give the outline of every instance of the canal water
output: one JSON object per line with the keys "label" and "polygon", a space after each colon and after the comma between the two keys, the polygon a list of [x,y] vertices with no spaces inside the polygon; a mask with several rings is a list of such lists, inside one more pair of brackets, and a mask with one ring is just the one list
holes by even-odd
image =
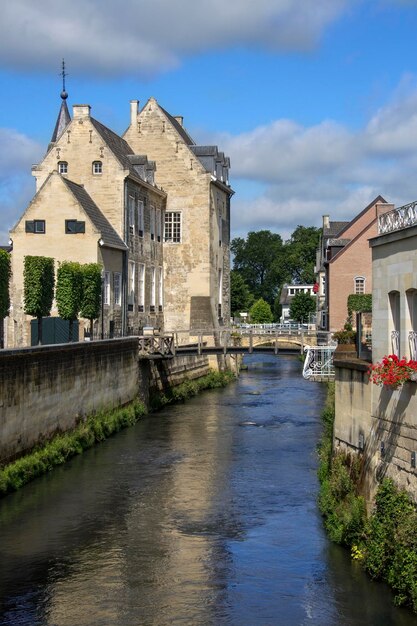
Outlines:
{"label": "canal water", "polygon": [[302,380],[298,359],[272,356],[251,356],[238,382],[222,390],[206,392],[185,404],[176,405],[147,418],[0,502],[0,624],[6,626],[308,626],[409,626],[417,624],[417,617],[392,605],[392,596],[385,586],[370,581],[344,550],[331,544],[325,536],[317,509],[316,446],[321,431],[320,416],[325,394],[324,386]]}

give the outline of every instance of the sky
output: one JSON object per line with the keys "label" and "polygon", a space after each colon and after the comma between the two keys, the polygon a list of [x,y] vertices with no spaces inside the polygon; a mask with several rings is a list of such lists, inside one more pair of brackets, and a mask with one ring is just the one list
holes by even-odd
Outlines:
{"label": "sky", "polygon": [[65,58],[68,105],[90,103],[92,116],[121,135],[129,125],[129,100],[138,99],[143,106],[151,95],[173,115],[183,115],[185,127],[197,144],[215,144],[231,158],[230,182],[236,194],[232,197],[232,236],[245,237],[249,231],[268,229],[287,239],[298,225],[321,226],[323,214],[334,220],[350,220],[378,195],[400,207],[417,199],[417,0],[197,0],[74,0],[64,3],[53,0],[3,0],[0,32],[0,244],[8,243],[8,232],[33,198],[35,187],[30,167],[42,159],[53,131],[61,101],[61,62]]}

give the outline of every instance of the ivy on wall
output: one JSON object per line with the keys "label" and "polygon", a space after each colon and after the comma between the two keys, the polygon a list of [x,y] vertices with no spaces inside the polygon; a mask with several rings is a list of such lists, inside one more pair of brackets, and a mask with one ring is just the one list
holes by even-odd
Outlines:
{"label": "ivy on wall", "polygon": [[372,294],[352,294],[348,296],[347,305],[348,313],[350,317],[353,312],[372,312]]}

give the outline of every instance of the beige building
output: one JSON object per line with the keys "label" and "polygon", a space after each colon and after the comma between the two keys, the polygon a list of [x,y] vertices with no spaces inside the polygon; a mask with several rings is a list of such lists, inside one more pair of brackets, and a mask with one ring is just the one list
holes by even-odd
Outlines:
{"label": "beige building", "polygon": [[138,100],[131,101],[131,120],[124,137],[136,152],[145,154],[157,163],[156,181],[167,193],[167,203],[164,228],[164,263],[165,299],[164,306],[165,326],[166,330],[189,329],[195,330],[215,328],[230,321],[229,275],[230,269],[230,201],[233,192],[229,184],[228,174],[230,165],[229,159],[215,146],[197,146],[184,127],[182,117],[174,117],[162,108],[154,98],[150,98],[140,112]]}
{"label": "beige building", "polygon": [[[12,289],[13,306],[8,324],[8,345],[27,345],[29,341],[29,318],[23,313],[23,260],[25,255],[40,255],[52,257],[57,261],[74,260],[82,262],[99,262],[103,267],[103,321],[97,324],[97,330],[102,329],[105,335],[139,334],[145,326],[163,328],[163,244],[162,240],[166,195],[154,182],[155,163],[148,160],[146,156],[135,154],[126,141],[91,116],[89,105],[74,105],[72,121],[69,115],[66,103],[67,94],[63,92],[61,96],[63,100],[53,135],[46,154],[40,163],[31,169],[36,181],[37,193],[22,217],[10,233],[13,242],[12,263],[13,278]],[[55,308],[51,314],[58,315]]]}

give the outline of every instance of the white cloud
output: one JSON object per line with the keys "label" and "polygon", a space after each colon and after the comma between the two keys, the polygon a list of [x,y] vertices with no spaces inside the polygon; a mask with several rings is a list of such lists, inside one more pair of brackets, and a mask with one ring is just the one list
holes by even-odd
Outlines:
{"label": "white cloud", "polygon": [[70,3],[60,3],[55,0],[43,0],[41,4],[28,0],[14,0],[2,6],[2,19],[0,23],[0,64],[11,69],[51,69],[51,63],[62,57],[70,61],[71,70],[80,73],[111,75],[131,74],[148,75],[177,66],[184,56],[214,49],[226,49],[236,45],[275,50],[306,50],[315,46],[324,29],[342,13],[348,4],[348,0],[319,0],[303,3],[302,10],[298,0],[258,0],[255,5],[251,0],[235,0],[231,3],[220,0],[183,0],[176,2],[169,0],[124,0],[122,8],[118,0],[74,0]]}

